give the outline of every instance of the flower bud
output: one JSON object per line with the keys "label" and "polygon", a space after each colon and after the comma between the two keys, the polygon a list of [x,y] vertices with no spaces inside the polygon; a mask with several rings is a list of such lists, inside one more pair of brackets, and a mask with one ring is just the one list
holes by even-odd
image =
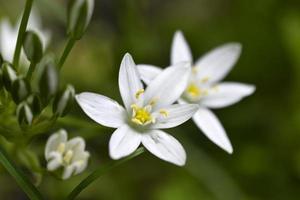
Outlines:
{"label": "flower bud", "polygon": [[34,63],[38,63],[41,59],[43,55],[43,46],[41,41],[39,37],[35,32],[31,31],[27,31],[24,38],[23,47],[24,50],[27,58],[30,62]]}
{"label": "flower bud", "polygon": [[89,25],[92,15],[94,7],[94,0],[69,0],[67,13],[68,19],[67,17],[68,29],[68,35],[74,39],[79,40],[82,36],[86,30],[88,25]]}
{"label": "flower bud", "polygon": [[10,63],[5,62],[2,66],[2,77],[3,83],[6,89],[9,91],[11,90],[12,84],[17,78],[17,76],[16,72],[13,67]]}
{"label": "flower bud", "polygon": [[41,102],[38,96],[39,95],[33,94],[29,96],[26,101],[28,104],[28,105],[30,108],[34,116],[38,115],[42,111],[42,107]]}
{"label": "flower bud", "polygon": [[17,118],[20,126],[27,125],[31,125],[33,120],[33,114],[30,108],[26,102],[22,102],[22,103],[18,105],[17,110]]}
{"label": "flower bud", "polygon": [[38,67],[37,83],[38,89],[41,99],[43,103],[48,103],[48,102],[56,93],[58,89],[59,79],[57,68],[53,58],[48,57],[47,59],[43,60],[41,64]]}
{"label": "flower bud", "polygon": [[69,111],[73,103],[75,94],[75,90],[73,86],[71,85],[67,85],[66,87],[57,94],[53,102],[53,113],[59,117],[64,117]]}
{"label": "flower bud", "polygon": [[19,78],[14,81],[12,85],[12,89],[11,91],[12,97],[15,103],[18,104],[24,100],[29,96],[31,92],[31,88],[29,83],[27,79],[23,77],[24,78]]}

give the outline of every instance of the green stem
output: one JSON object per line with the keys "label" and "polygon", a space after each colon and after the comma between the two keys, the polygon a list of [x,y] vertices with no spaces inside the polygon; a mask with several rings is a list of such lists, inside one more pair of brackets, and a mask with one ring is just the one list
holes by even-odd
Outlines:
{"label": "green stem", "polygon": [[31,62],[26,76],[27,76],[27,78],[30,82],[34,69],[35,71],[36,63],[32,62]]}
{"label": "green stem", "polygon": [[16,69],[18,67],[21,50],[22,45],[25,33],[27,27],[28,21],[30,15],[31,7],[32,9],[33,0],[27,0],[26,3],[24,12],[22,18],[18,34],[18,36],[15,51],[13,60],[13,64]]}
{"label": "green stem", "polygon": [[67,42],[66,46],[62,55],[60,59],[58,64],[58,68],[61,69],[65,62],[67,57],[68,56],[76,41],[76,40],[70,37]]}
{"label": "green stem", "polygon": [[43,198],[41,194],[37,189],[19,169],[13,163],[9,158],[5,151],[0,146],[0,162],[6,169],[14,178],[18,184],[31,200],[42,200]]}
{"label": "green stem", "polygon": [[87,187],[93,182],[97,179],[103,175],[107,172],[127,161],[128,161],[136,157],[141,154],[145,151],[143,147],[138,148],[134,153],[129,156],[118,161],[114,161],[105,165],[102,167],[97,169],[88,176],[77,185],[68,196],[67,199],[68,200],[72,200],[76,198],[80,193],[82,191]]}

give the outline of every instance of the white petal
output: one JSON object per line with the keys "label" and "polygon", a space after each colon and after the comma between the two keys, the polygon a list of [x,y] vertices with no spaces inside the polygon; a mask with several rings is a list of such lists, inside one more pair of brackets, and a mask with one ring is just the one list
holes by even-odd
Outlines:
{"label": "white petal", "polygon": [[199,108],[200,107],[196,104],[185,104],[183,105],[179,104],[175,104],[168,107],[167,107],[159,112],[159,111],[154,114],[159,116],[156,118],[156,122],[151,128],[155,129],[159,129],[170,128],[175,127],[185,122],[190,119]]}
{"label": "white petal", "polygon": [[67,140],[67,132],[64,130],[62,129],[51,135],[47,141],[45,149],[45,158],[48,160],[52,151],[56,151],[59,144],[61,143],[65,143]]}
{"label": "white petal", "polygon": [[48,161],[47,166],[47,170],[50,171],[54,171],[60,167],[62,166],[62,157],[60,153],[55,152],[51,152],[51,156],[50,154],[51,159]]}
{"label": "white petal", "polygon": [[78,103],[85,113],[92,119],[98,123],[108,127],[111,127],[116,128],[121,126],[125,121],[126,113],[123,107],[118,104],[117,102],[107,97],[98,94],[86,92],[85,92],[75,96]]}
{"label": "white petal", "polygon": [[191,51],[189,46],[184,37],[183,33],[180,31],[176,31],[174,35],[171,50],[171,65],[178,64],[176,63],[185,61],[190,62],[192,62],[193,61]]}
{"label": "white petal", "polygon": [[75,174],[78,174],[84,171],[86,168],[88,164],[88,160],[90,156],[91,155],[87,152],[85,152],[81,153],[78,157],[78,154],[75,154],[74,156],[74,160],[78,160],[73,163],[75,170]]}
{"label": "white petal", "polygon": [[[136,93],[140,90],[143,89],[143,86],[138,73],[137,68],[130,54],[127,53],[123,58],[120,68],[119,73],[119,87],[122,99],[127,110],[131,110],[131,105],[137,102],[138,100],[136,97]],[[139,98],[141,102],[143,98],[143,95],[142,94]]]}
{"label": "white petal", "polygon": [[74,137],[76,138],[73,138],[66,143],[66,151],[68,150],[72,150],[79,153],[83,151],[84,151],[85,145],[85,140],[84,142],[83,138],[79,137]]}
{"label": "white petal", "polygon": [[119,159],[123,157],[127,156],[134,152],[138,147],[141,141],[141,134],[140,134],[136,132],[131,128],[127,125],[123,125],[123,126],[117,129],[113,134],[110,139],[109,144],[109,153],[111,158],[114,159]]}
{"label": "white petal", "polygon": [[142,139],[142,143],[150,152],[156,156],[161,159],[179,166],[181,166],[185,165],[186,159],[186,154],[184,149],[182,146],[175,138],[168,134],[162,131],[158,130],[153,130],[143,135]]}
{"label": "white petal", "polygon": [[62,179],[65,180],[69,178],[73,175],[75,169],[73,165],[70,165],[65,167],[62,175]]}
{"label": "white petal", "polygon": [[183,62],[185,63],[178,63],[176,66],[167,68],[161,73],[150,83],[146,89],[145,94],[145,104],[149,104],[150,102],[155,101],[154,109],[156,109],[170,105],[176,101],[181,95],[187,86],[189,77],[191,72],[191,68],[189,67],[190,63]]}
{"label": "white petal", "polygon": [[193,119],[196,124],[210,140],[229,153],[233,152],[232,146],[228,138],[224,129],[219,121],[215,115],[209,110],[205,108],[200,108],[193,117]]}
{"label": "white petal", "polygon": [[155,79],[163,70],[160,68],[156,66],[143,64],[139,64],[138,66],[137,64],[138,71],[142,80],[148,85],[151,81]]}
{"label": "white petal", "polygon": [[198,78],[201,79],[208,79],[209,82],[216,82],[224,78],[231,70],[237,61],[240,55],[241,51],[241,45],[238,43],[229,43],[216,48],[212,50],[199,59],[195,64]]}
{"label": "white petal", "polygon": [[225,82],[220,84],[219,84],[214,88],[210,90],[209,89],[208,95],[203,97],[200,102],[202,106],[203,105],[207,107],[214,108],[220,108],[224,107],[229,106],[238,102],[243,98],[252,94],[255,90],[255,86],[251,85],[244,84],[238,83],[233,83]]}
{"label": "white petal", "polygon": [[18,30],[13,27],[12,26],[9,20],[10,19],[4,18],[0,23],[0,51],[4,59],[5,60],[11,62],[12,62],[17,39]]}

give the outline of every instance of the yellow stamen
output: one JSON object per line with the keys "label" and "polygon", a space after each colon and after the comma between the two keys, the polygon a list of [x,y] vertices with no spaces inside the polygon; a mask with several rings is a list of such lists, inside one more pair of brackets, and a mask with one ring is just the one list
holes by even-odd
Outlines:
{"label": "yellow stamen", "polygon": [[192,69],[192,73],[195,74],[197,74],[198,71],[196,67],[193,67]]}
{"label": "yellow stamen", "polygon": [[149,111],[149,107],[139,107],[139,106],[135,104],[131,105],[131,106],[133,110],[133,115],[131,121],[139,125],[146,125],[152,122],[153,124],[155,121],[156,120],[152,117],[150,112]]}
{"label": "yellow stamen", "polygon": [[141,89],[137,91],[135,95],[136,99],[139,99],[140,95],[142,95],[144,93],[144,89]]}
{"label": "yellow stamen", "polygon": [[199,81],[202,83],[207,83],[209,81],[209,77],[207,76],[203,78]]}
{"label": "yellow stamen", "polygon": [[71,162],[73,155],[73,151],[72,150],[68,150],[65,155],[64,154],[63,161],[67,164],[69,164]]}
{"label": "yellow stamen", "polygon": [[159,113],[165,117],[168,117],[169,114],[167,110],[163,109],[160,109]]}
{"label": "yellow stamen", "polygon": [[194,97],[197,97],[201,95],[201,91],[200,89],[196,84],[192,83],[188,86],[188,87],[186,91],[187,91],[188,94]]}

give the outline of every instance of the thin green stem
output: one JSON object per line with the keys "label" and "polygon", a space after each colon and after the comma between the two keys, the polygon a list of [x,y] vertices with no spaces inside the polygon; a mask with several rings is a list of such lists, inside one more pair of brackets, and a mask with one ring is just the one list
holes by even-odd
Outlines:
{"label": "thin green stem", "polygon": [[60,59],[58,64],[58,68],[61,69],[65,62],[67,57],[68,57],[68,56],[76,41],[76,40],[70,37],[68,40],[62,55]]}
{"label": "thin green stem", "polygon": [[31,80],[31,78],[36,66],[36,63],[32,62],[31,62],[26,76],[29,81]]}
{"label": "thin green stem", "polygon": [[43,198],[41,194],[37,189],[30,181],[22,172],[21,170],[17,168],[17,167],[9,158],[6,152],[0,146],[0,162],[6,169],[16,181],[18,184],[31,200],[42,200]]}
{"label": "thin green stem", "polygon": [[27,0],[26,3],[24,12],[22,18],[18,34],[18,36],[15,51],[14,53],[13,64],[15,68],[18,68],[19,61],[20,57],[21,49],[23,41],[27,26],[33,2],[33,0]]}
{"label": "thin green stem", "polygon": [[77,185],[68,196],[67,199],[68,200],[72,200],[76,198],[80,193],[82,191],[97,179],[103,175],[107,172],[127,161],[128,161],[136,157],[141,154],[145,151],[143,147],[138,148],[133,154],[121,160],[117,161],[113,161],[97,169],[88,176]]}

